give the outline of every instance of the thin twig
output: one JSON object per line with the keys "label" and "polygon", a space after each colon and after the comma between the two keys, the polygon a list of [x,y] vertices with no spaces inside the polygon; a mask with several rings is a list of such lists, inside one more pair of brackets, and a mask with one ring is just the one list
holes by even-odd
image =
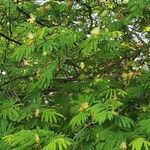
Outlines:
{"label": "thin twig", "polygon": [[91,122],[87,124],[74,136],[73,140],[75,140],[79,134],[82,134],[80,133],[90,125],[95,123],[93,122]]}

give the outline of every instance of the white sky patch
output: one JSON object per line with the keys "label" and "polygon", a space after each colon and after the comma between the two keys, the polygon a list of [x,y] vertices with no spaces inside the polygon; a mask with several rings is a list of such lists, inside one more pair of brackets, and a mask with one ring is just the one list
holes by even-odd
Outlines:
{"label": "white sky patch", "polygon": [[49,1],[47,0],[36,0],[37,3],[41,5],[42,5],[47,2]]}

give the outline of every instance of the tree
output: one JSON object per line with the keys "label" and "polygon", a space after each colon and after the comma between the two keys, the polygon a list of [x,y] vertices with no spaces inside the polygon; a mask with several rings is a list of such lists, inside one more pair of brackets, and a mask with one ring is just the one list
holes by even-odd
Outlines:
{"label": "tree", "polygon": [[32,0],[0,0],[0,18],[1,22],[0,27],[0,120],[0,150],[31,150],[35,149],[44,150],[62,150],[66,149],[81,150],[146,150],[150,149],[150,68],[150,49],[149,45],[150,29],[150,1],[148,0],[80,0],[49,0],[40,2]]}

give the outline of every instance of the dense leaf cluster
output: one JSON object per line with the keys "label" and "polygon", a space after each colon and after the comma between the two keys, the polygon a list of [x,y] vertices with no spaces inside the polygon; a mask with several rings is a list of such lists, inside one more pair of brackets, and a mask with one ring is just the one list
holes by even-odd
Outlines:
{"label": "dense leaf cluster", "polygon": [[78,150],[150,150],[150,47],[149,43],[150,33],[150,0],[48,0],[39,2],[35,0],[0,0],[0,101],[0,150],[63,150],[67,149]]}

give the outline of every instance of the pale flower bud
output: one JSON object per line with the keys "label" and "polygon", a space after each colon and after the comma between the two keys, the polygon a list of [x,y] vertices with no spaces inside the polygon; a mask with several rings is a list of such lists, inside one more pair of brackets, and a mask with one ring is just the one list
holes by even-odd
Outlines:
{"label": "pale flower bud", "polygon": [[84,62],[81,62],[80,64],[80,68],[83,69],[84,69],[85,65]]}
{"label": "pale flower bud", "polygon": [[127,148],[126,142],[122,142],[120,145],[120,150],[126,150]]}
{"label": "pale flower bud", "polygon": [[35,114],[36,117],[39,117],[40,111],[39,109],[36,109]]}
{"label": "pale flower bud", "polygon": [[38,145],[40,143],[40,139],[38,134],[35,135],[35,140]]}
{"label": "pale flower bud", "polygon": [[43,56],[46,56],[47,54],[47,52],[45,50],[43,53]]}

